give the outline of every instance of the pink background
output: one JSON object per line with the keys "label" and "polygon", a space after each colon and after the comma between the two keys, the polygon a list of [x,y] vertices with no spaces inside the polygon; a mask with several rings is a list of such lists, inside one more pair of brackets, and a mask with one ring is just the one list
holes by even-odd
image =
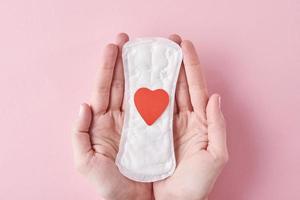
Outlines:
{"label": "pink background", "polygon": [[99,199],[97,194],[84,178],[77,174],[73,167],[70,139],[70,131],[72,123],[76,116],[80,103],[89,99],[92,86],[103,45],[113,40],[116,33],[123,31],[128,32],[132,37],[145,36],[167,36],[171,33],[180,33],[182,37],[194,41],[205,69],[210,91],[222,94],[223,109],[228,122],[228,138],[230,154],[230,160],[212,192],[211,199],[250,200],[265,200],[300,199],[299,185],[300,177],[300,124],[299,117],[300,89],[300,58],[300,3],[296,0],[259,0],[245,1],[235,0],[185,1],[164,0],[142,1],[125,1],[27,0],[0,0],[0,7],[0,112],[1,134],[0,145],[0,200],[28,200]]}

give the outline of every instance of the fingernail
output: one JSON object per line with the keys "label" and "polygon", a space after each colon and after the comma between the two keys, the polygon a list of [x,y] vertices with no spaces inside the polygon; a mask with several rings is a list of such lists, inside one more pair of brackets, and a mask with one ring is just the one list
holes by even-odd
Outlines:
{"label": "fingernail", "polygon": [[83,105],[81,103],[78,115],[81,116],[83,112]]}
{"label": "fingernail", "polygon": [[219,106],[220,111],[221,109],[221,96],[218,96]]}

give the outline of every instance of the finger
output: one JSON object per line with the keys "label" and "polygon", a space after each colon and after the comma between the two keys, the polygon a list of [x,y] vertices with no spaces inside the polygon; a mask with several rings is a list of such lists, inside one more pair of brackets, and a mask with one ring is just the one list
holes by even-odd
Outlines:
{"label": "finger", "polygon": [[185,68],[183,64],[182,64],[179,72],[179,76],[177,82],[175,97],[176,98],[178,110],[179,112],[190,111],[192,110],[192,104],[191,106],[190,96],[188,88],[187,78],[186,77]]}
{"label": "finger", "polygon": [[[169,37],[169,39],[173,41],[178,44],[182,43],[181,42],[181,37],[179,35],[175,34],[171,34]],[[174,97],[174,104],[173,113],[175,116],[178,112],[178,109],[176,100]]]}
{"label": "finger", "polygon": [[183,61],[185,68],[187,80],[192,107],[195,112],[199,112],[202,116],[204,116],[207,103],[208,97],[205,80],[204,77],[198,57],[198,56],[192,42],[186,40],[181,43],[181,45],[183,53]]}
{"label": "finger", "polygon": [[92,117],[91,109],[90,109],[89,105],[83,103],[80,107],[79,115],[73,131],[72,138],[74,156],[76,165],[78,166],[82,163],[86,161],[93,152],[93,150],[91,144],[89,132],[89,128],[91,123]]}
{"label": "finger", "polygon": [[209,99],[209,100],[206,111],[207,115],[208,129],[208,138],[209,142],[207,150],[218,155],[222,155],[226,156],[227,154],[226,133],[226,129],[225,122],[220,106],[220,96],[217,94],[213,94]]}
{"label": "finger", "polygon": [[[180,112],[188,110],[192,110],[192,109],[190,101],[188,89],[186,77],[184,67],[185,66],[181,65],[178,77],[176,88],[175,96],[177,107],[177,108],[176,112]],[[182,41],[181,37],[180,36],[176,34],[173,34],[169,36],[169,39],[174,41],[175,42],[180,45],[180,44]]]}
{"label": "finger", "polygon": [[94,114],[100,114],[105,113],[108,107],[109,101],[111,83],[113,75],[113,73],[116,62],[118,51],[118,47],[114,44],[108,44],[105,48],[103,54],[103,56],[101,62],[100,67],[97,73],[96,84],[92,95],[91,106],[93,110]]}
{"label": "finger", "polygon": [[173,41],[179,45],[180,45],[180,44],[182,40],[180,36],[176,34],[171,34],[169,37],[169,39]]}
{"label": "finger", "polygon": [[174,115],[178,113],[178,108],[176,100],[174,98],[174,106],[173,113]]}
{"label": "finger", "polygon": [[114,110],[120,110],[121,108],[124,92],[124,75],[122,57],[122,48],[123,46],[129,39],[128,35],[124,33],[120,33],[119,35],[118,33],[116,40],[116,44],[118,47],[118,54],[112,82],[111,87],[109,109]]}

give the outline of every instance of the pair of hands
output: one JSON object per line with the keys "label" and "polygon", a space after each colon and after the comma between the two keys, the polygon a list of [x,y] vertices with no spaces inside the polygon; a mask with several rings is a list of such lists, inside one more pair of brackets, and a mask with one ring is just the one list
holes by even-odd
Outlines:
{"label": "pair of hands", "polygon": [[122,58],[121,52],[123,44],[129,40],[127,33],[122,33],[117,36],[115,44],[108,44],[104,50],[90,104],[81,104],[79,115],[72,136],[75,164],[78,171],[94,183],[102,198],[109,200],[137,199],[141,200],[162,199],[199,200],[206,199],[213,186],[215,181],[228,159],[225,123],[220,107],[220,97],[217,93],[209,97],[198,57],[192,42],[186,40],[182,41],[179,35],[172,35],[168,38],[181,45],[183,53],[183,63],[180,70],[176,91],[173,126],[174,136],[174,145],[177,164],[177,168],[172,176],[160,181],[152,183],[140,183],[128,179],[121,174],[115,164],[115,160],[119,145],[124,116],[123,96],[124,92],[124,80]]}

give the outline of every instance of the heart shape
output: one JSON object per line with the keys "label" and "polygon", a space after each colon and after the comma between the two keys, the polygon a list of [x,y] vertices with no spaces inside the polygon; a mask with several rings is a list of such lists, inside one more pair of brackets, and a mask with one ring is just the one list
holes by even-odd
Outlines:
{"label": "heart shape", "polygon": [[169,96],[167,92],[165,90],[161,89],[151,90],[147,88],[139,88],[135,93],[134,98],[134,102],[137,109],[141,116],[144,120],[149,126],[151,125],[159,118],[166,108],[169,102]]}

